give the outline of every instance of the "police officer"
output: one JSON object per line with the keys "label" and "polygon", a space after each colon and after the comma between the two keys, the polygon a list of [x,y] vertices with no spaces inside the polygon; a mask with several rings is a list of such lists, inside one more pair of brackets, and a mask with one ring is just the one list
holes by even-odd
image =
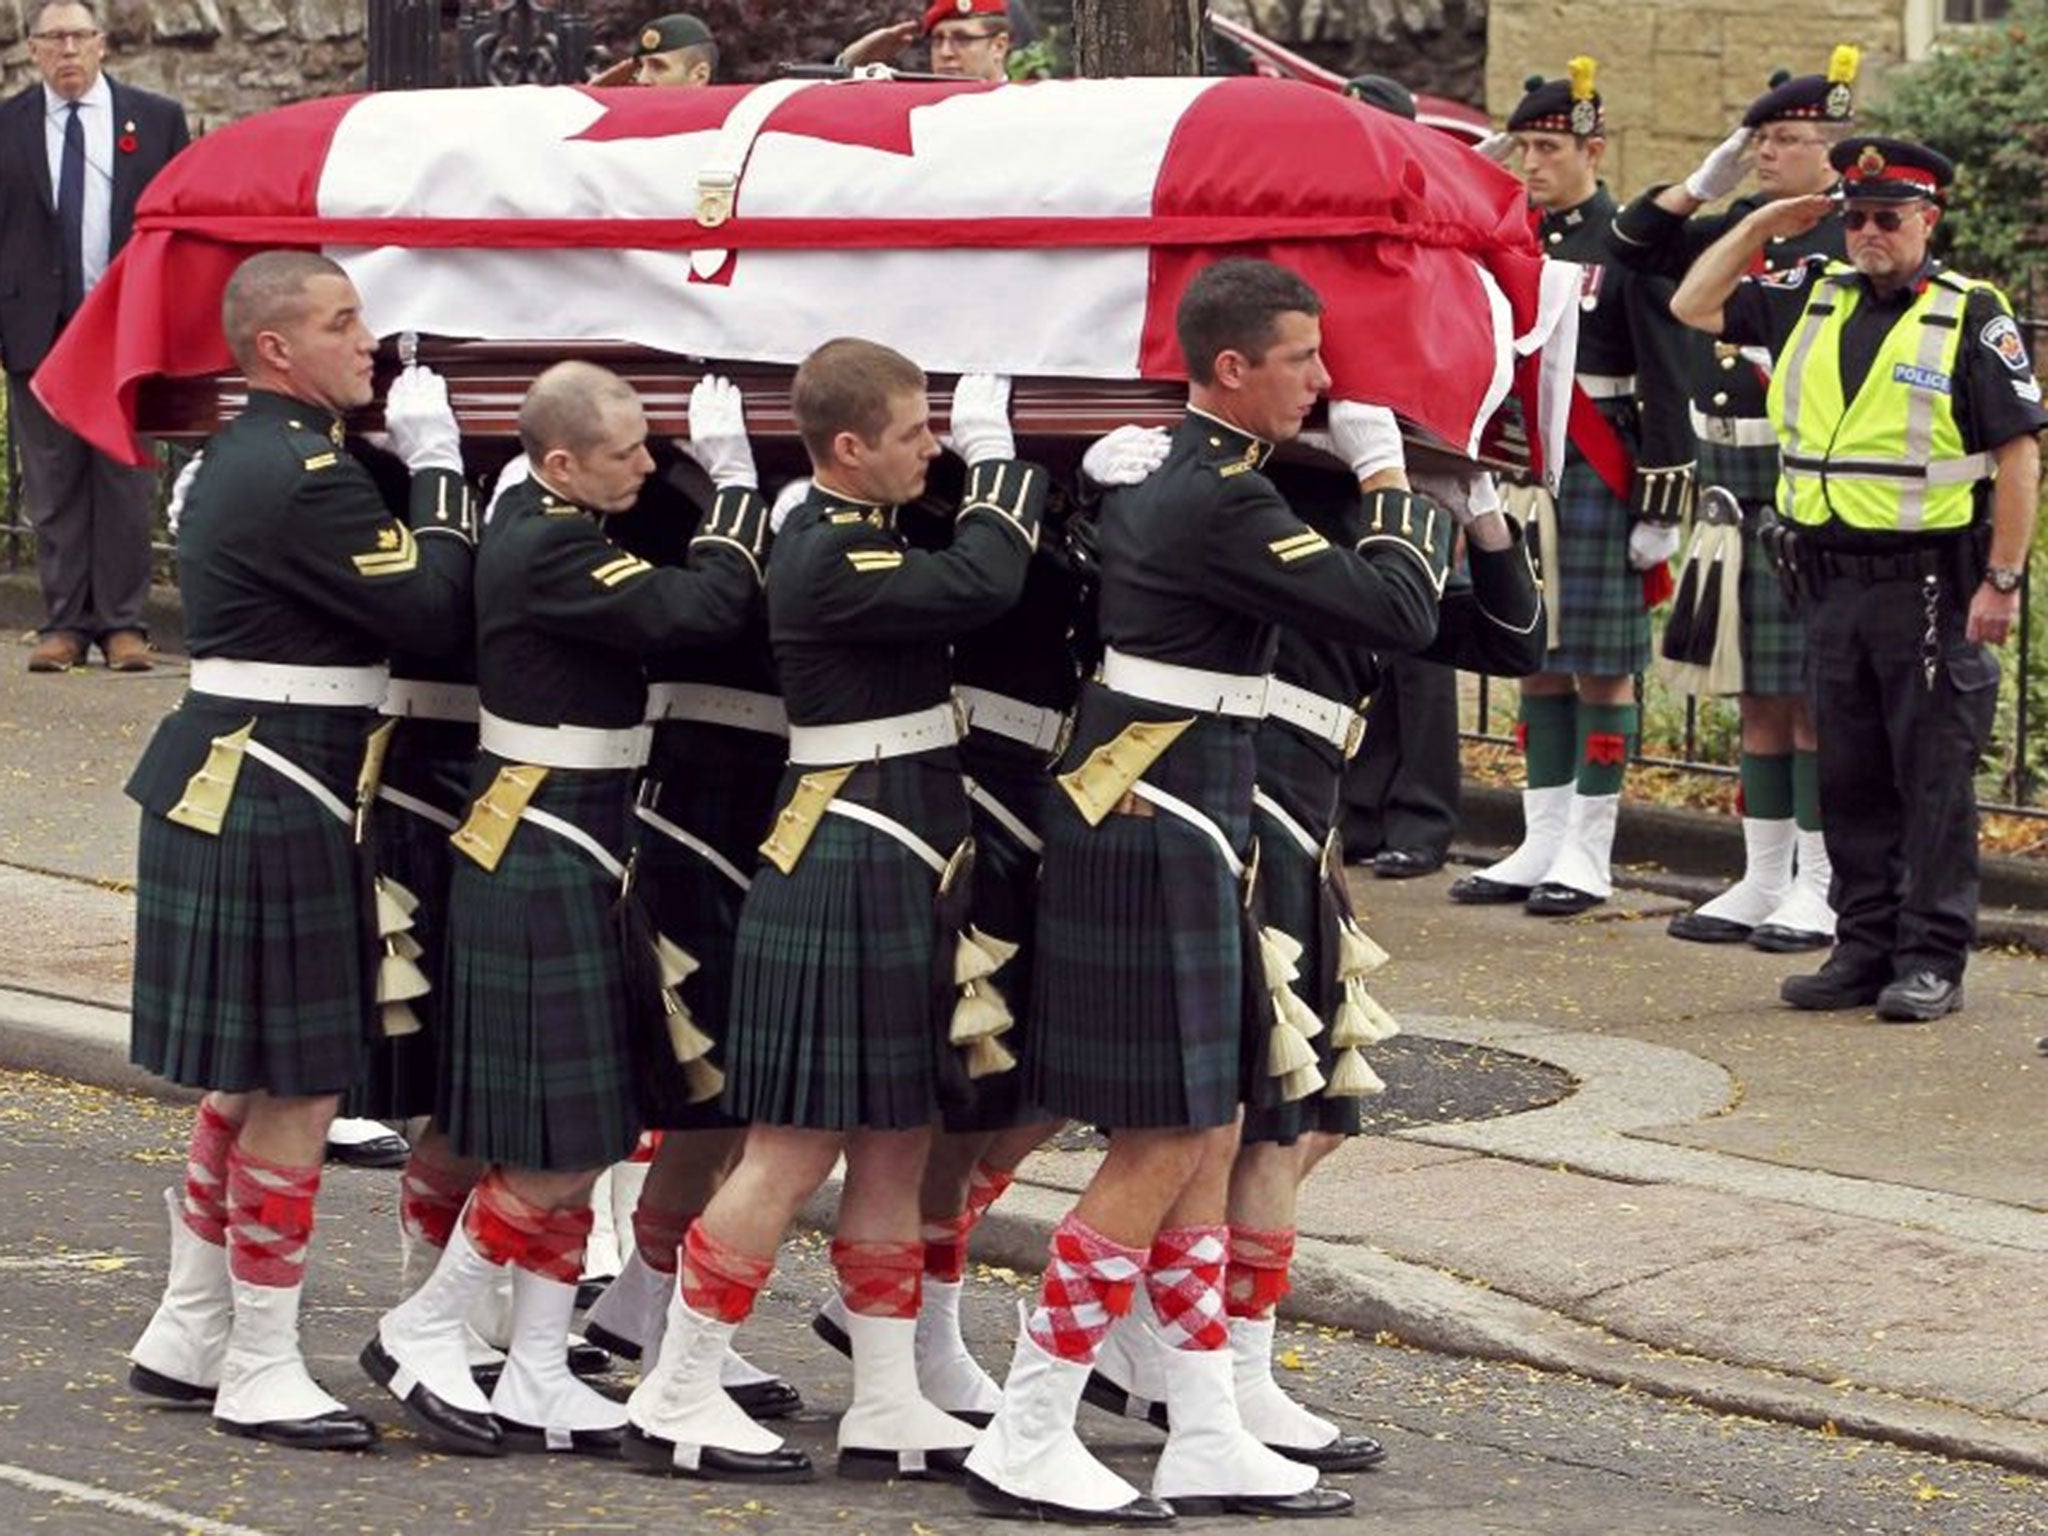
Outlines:
{"label": "police officer", "polygon": [[[1825,947],[1834,932],[1812,725],[1804,700],[1804,632],[1759,538],[1776,492],[1779,454],[1765,405],[1769,357],[1693,335],[1691,393],[1702,483],[1727,489],[1740,504],[1739,583],[1717,587],[1721,603],[1739,603],[1741,798],[1746,861],[1743,879],[1711,901],[1671,919],[1669,933],[1696,942],[1744,942],[1778,953]],[[1835,49],[1826,74],[1778,75],[1746,111],[1739,127],[1682,183],[1645,192],[1615,217],[1615,256],[1624,266],[1676,280],[1707,247],[1768,201],[1827,191],[1837,179],[1827,153],[1851,123],[1858,50],[1845,44]],[[1773,237],[1759,256],[1759,276],[1786,270],[1813,255],[1842,256],[1841,222],[1831,213],[1803,235]],[[1698,211],[1739,186],[1753,157],[1758,188],[1716,215]],[[1703,601],[1689,619],[1694,634],[1715,635],[1717,618]]]}
{"label": "police officer", "polygon": [[1977,825],[1972,775],[1991,726],[1999,671],[1987,645],[2005,641],[2015,621],[2039,489],[2038,431],[2048,423],[2026,346],[2005,298],[1994,286],[1945,269],[1928,254],[1954,168],[1935,150],[1891,138],[1856,137],[1836,145],[1829,159],[1841,176],[1847,264],[1816,258],[1768,278],[1744,275],[1773,237],[1807,234],[1833,207],[1824,194],[1777,200],[1750,214],[1695,262],[1672,304],[1681,320],[1731,343],[1768,347],[1776,360],[1768,400],[1783,457],[1778,507],[1792,528],[1791,556],[1805,596],[1825,833],[1837,883],[1836,947],[1819,973],[1788,978],[1781,995],[1803,1009],[1876,1008],[1884,1021],[1933,1021],[1959,1009],[1978,902]]}
{"label": "police officer", "polygon": [[1606,126],[1591,58],[1574,58],[1567,80],[1535,79],[1508,121],[1532,202],[1541,210],[1540,235],[1546,254],[1585,264],[1575,389],[1588,397],[1589,408],[1574,412],[1574,431],[1553,513],[1543,493],[1534,493],[1551,626],[1545,670],[1522,684],[1521,732],[1526,760],[1525,838],[1508,857],[1451,885],[1452,899],[1468,903],[1522,902],[1535,915],[1572,915],[1604,901],[1611,892],[1610,857],[1626,764],[1640,735],[1633,679],[1649,662],[1648,609],[1657,595],[1653,583],[1678,545],[1678,524],[1690,506],[1694,448],[1685,408],[1683,335],[1665,310],[1670,284],[1641,278],[1611,262],[1607,232],[1616,206],[1599,178]]}

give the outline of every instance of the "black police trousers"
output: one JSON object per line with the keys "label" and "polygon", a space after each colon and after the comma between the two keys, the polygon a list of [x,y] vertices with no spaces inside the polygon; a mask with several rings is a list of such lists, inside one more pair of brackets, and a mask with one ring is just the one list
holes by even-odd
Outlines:
{"label": "black police trousers", "polygon": [[1363,743],[1344,780],[1344,846],[1348,857],[1367,857],[1385,848],[1443,861],[1458,826],[1461,780],[1457,671],[1447,664],[1403,656],[1388,659],[1368,705]]}
{"label": "black police trousers", "polygon": [[1820,799],[1826,845],[1833,865],[1838,957],[1860,968],[1902,978],[1923,970],[1960,980],[1975,933],[1979,893],[1978,824],[1973,777],[1991,730],[1999,673],[1996,655],[1964,638],[1970,592],[1947,573],[1872,579],[1832,573],[1805,594],[1811,704],[1819,748]]}

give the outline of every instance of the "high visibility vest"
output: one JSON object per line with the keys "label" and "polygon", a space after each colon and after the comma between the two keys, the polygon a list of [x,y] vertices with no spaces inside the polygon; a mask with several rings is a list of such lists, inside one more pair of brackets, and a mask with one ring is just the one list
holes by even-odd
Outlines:
{"label": "high visibility vest", "polygon": [[1840,340],[1865,291],[1853,267],[1831,262],[1814,289],[1773,374],[1766,402],[1782,450],[1777,509],[1797,525],[1818,525],[1834,520],[1862,530],[1936,532],[1966,528],[1974,518],[1974,484],[1994,473],[1993,455],[1967,452],[1953,405],[1965,303],[1978,282],[1945,272],[1934,275],[1890,330],[1852,400],[1843,400]]}

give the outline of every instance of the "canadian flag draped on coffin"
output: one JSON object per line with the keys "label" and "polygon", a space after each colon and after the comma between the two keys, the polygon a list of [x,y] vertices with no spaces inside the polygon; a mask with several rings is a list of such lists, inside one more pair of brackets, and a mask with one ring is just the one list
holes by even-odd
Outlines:
{"label": "canadian flag draped on coffin", "polygon": [[140,379],[228,370],[217,305],[227,275],[250,250],[274,246],[324,249],[351,273],[373,329],[503,341],[623,341],[691,357],[791,364],[832,335],[860,334],[895,346],[933,370],[1102,379],[1179,378],[1173,311],[1192,273],[1226,254],[1264,256],[1300,271],[1325,297],[1324,345],[1337,397],[1382,403],[1452,446],[1470,451],[1525,360],[1554,341],[1544,372],[1570,367],[1574,286],[1546,267],[1530,232],[1520,184],[1451,139],[1300,83],[1254,79],[1143,79],[1005,87],[864,80],[683,91],[549,87],[393,93],[316,101],[263,114],[211,134],[178,158],[144,195],[132,239],[35,379],[36,391],[59,417],[109,452],[134,457],[133,402]]}

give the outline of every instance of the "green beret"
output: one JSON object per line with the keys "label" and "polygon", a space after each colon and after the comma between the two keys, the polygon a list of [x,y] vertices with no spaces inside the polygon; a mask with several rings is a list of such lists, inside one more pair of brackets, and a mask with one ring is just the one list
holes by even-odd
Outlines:
{"label": "green beret", "polygon": [[710,29],[697,17],[683,13],[674,13],[651,20],[640,30],[635,40],[634,53],[636,57],[668,52],[683,48],[712,44],[714,39]]}

